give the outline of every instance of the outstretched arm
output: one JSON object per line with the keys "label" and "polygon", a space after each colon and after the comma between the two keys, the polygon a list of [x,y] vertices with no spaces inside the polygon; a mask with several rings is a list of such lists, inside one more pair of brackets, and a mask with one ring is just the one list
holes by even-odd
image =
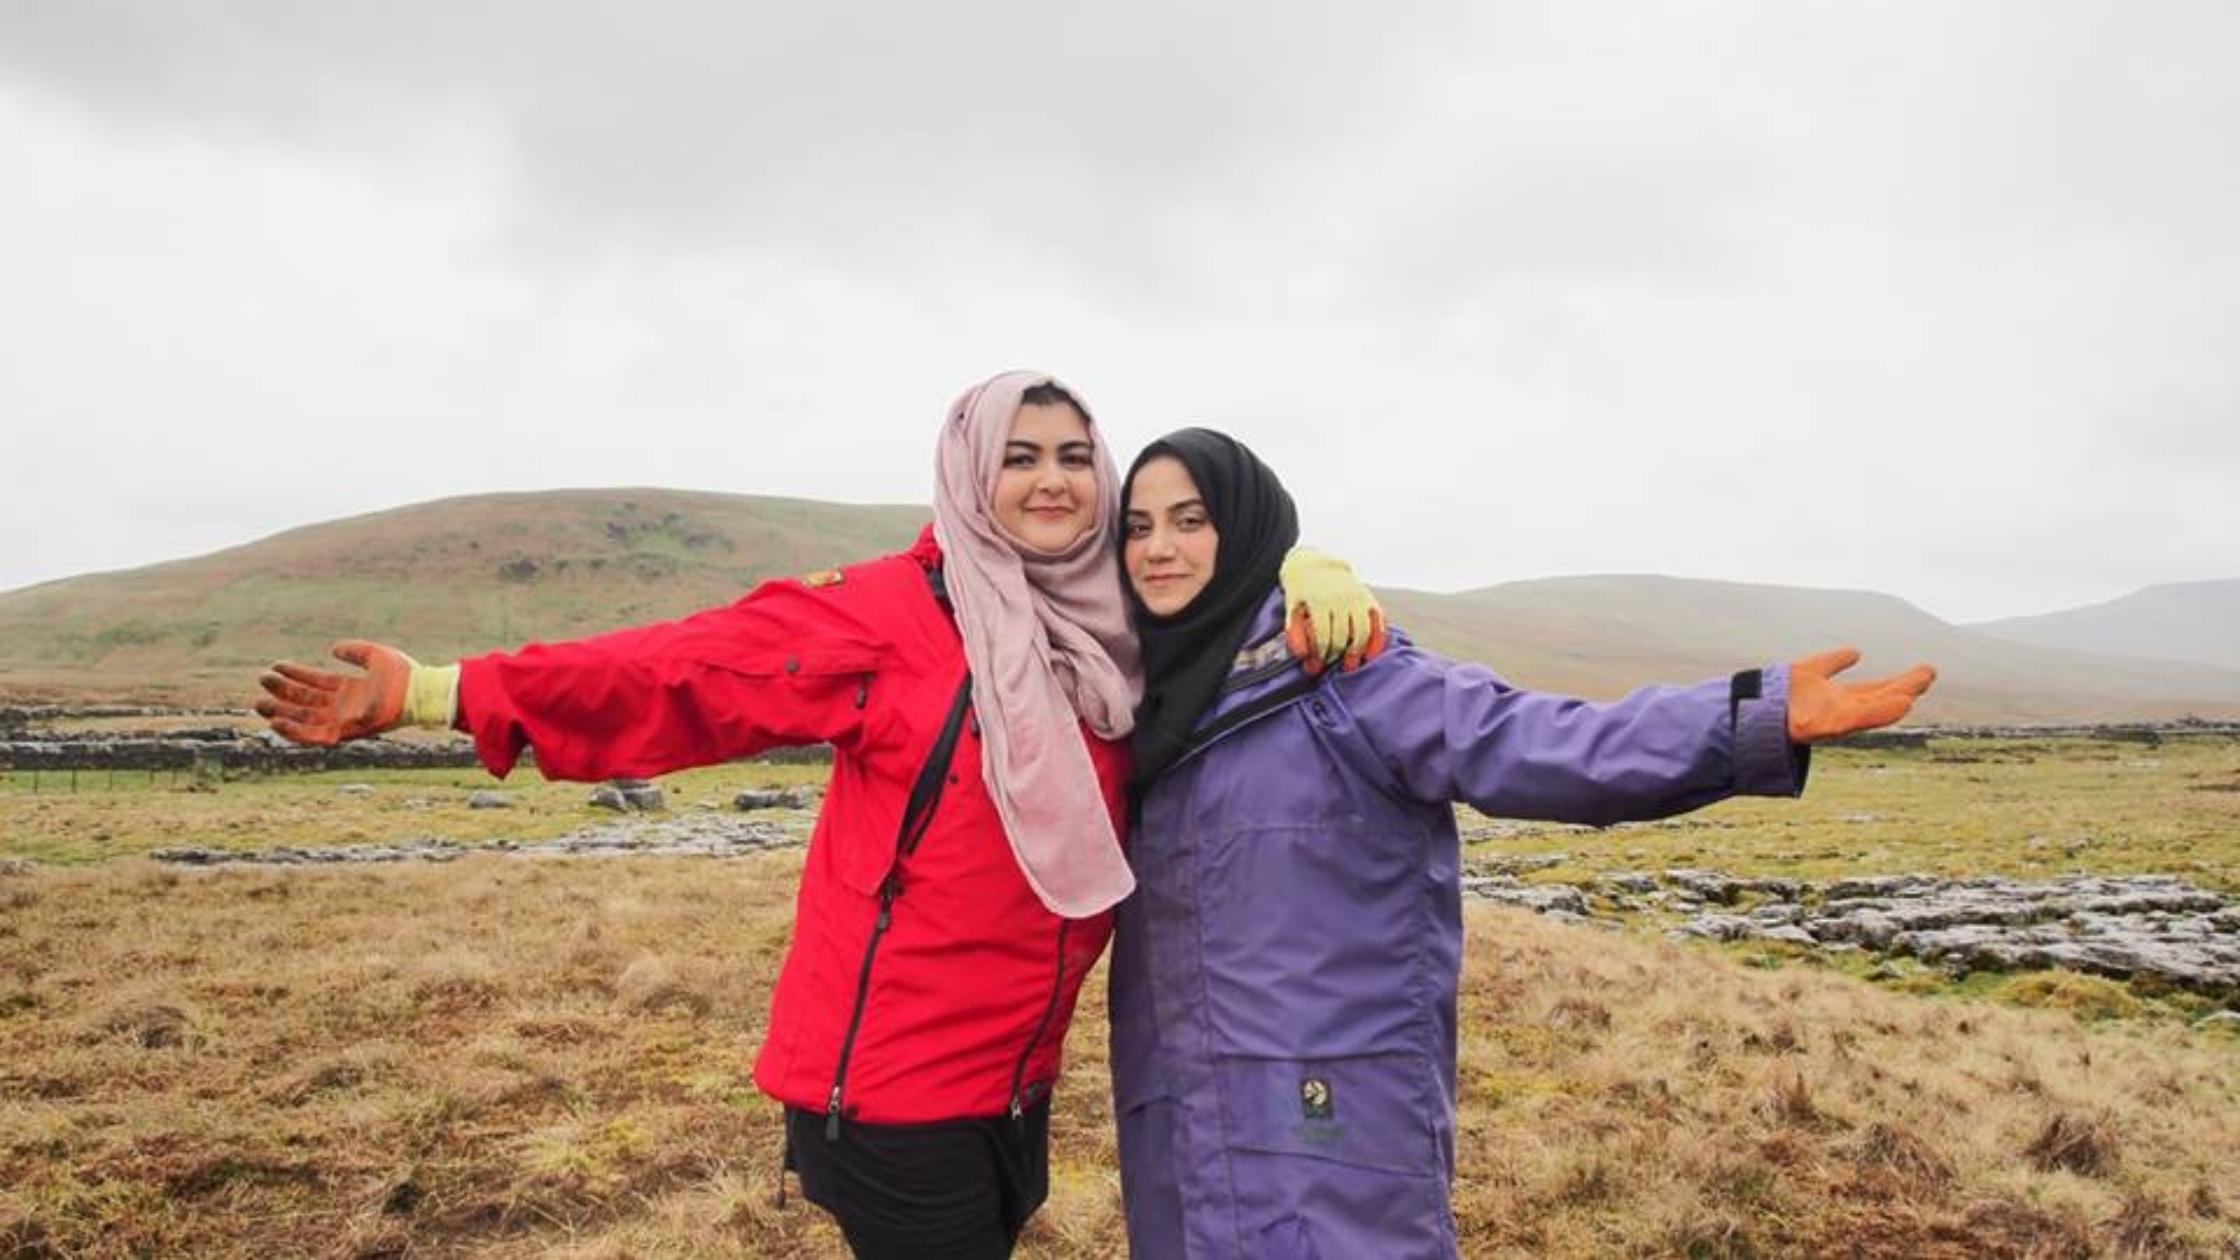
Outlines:
{"label": "outstretched arm", "polygon": [[395,649],[356,641],[338,645],[335,654],[365,671],[349,675],[284,662],[261,679],[268,694],[257,706],[278,733],[300,742],[326,744],[377,734],[411,720],[456,725],[472,734],[486,769],[507,775],[525,747],[534,747],[541,772],[558,780],[652,775],[747,756],[778,745],[849,741],[859,730],[884,647],[847,613],[795,582],[773,582],[733,605],[686,618],[583,639],[472,658],[444,670],[430,670]]}
{"label": "outstretched arm", "polygon": [[1787,669],[1775,668],[1685,687],[1647,686],[1612,704],[1517,689],[1479,665],[1460,664],[1416,650],[1403,641],[1380,666],[1338,679],[1335,690],[1402,793],[1415,799],[1464,801],[1498,816],[1600,825],[1679,814],[1733,794],[1793,795],[1803,786],[1809,759],[1786,736]]}
{"label": "outstretched arm", "polygon": [[1417,651],[1403,639],[1382,667],[1339,679],[1335,692],[1400,791],[1421,800],[1462,800],[1495,815],[1599,825],[1679,814],[1731,795],[1794,795],[1802,791],[1809,766],[1809,742],[1895,722],[1935,677],[1928,667],[1856,687],[1831,678],[1857,657],[1847,650],[1687,687],[1647,686],[1612,704],[1515,689],[1489,671]]}

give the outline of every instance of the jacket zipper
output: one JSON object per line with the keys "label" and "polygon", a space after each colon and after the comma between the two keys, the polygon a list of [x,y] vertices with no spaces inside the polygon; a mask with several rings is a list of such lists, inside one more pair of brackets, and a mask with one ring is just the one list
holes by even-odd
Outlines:
{"label": "jacket zipper", "polygon": [[1206,749],[1237,730],[1250,725],[1309,696],[1330,680],[1330,674],[1319,676],[1304,676],[1235,707],[1197,729],[1186,746],[1169,764],[1168,773],[1191,760]]}
{"label": "jacket zipper", "polygon": [[1287,657],[1247,670],[1231,673],[1222,683],[1217,694],[1225,696],[1279,676],[1296,667],[1299,663]]}
{"label": "jacket zipper", "polygon": [[1024,1076],[1033,1053],[1053,1020],[1061,998],[1066,975],[1065,946],[1071,920],[1061,919],[1056,952],[1056,976],[1048,1002],[1031,1038],[1017,1060],[1011,1083],[1009,1114],[1014,1122],[1022,1121],[1024,1108],[1023,1094]]}
{"label": "jacket zipper", "polygon": [[880,910],[866,949],[850,1019],[840,1051],[834,1082],[829,1095],[824,1134],[827,1141],[838,1140],[842,1111],[843,1088],[852,1053],[865,1013],[873,964],[880,942],[891,924],[893,904],[903,890],[899,871],[892,871],[881,885]]}

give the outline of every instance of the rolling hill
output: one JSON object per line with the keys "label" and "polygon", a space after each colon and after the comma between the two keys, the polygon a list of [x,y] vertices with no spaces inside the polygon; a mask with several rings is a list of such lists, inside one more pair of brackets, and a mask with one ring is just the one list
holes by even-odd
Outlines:
{"label": "rolling hill", "polygon": [[1455,595],[1386,592],[1394,619],[1449,655],[1486,661],[1517,682],[1604,699],[1649,681],[1694,679],[1762,661],[1782,661],[1848,642],[1863,649],[1862,676],[1895,672],[1919,660],[1937,664],[1941,678],[1915,720],[1948,723],[2032,723],[2225,717],[2240,714],[2240,672],[2022,645],[1942,621],[1904,601],[1884,594],[1640,576],[1605,576],[1528,580]]}
{"label": "rolling hill", "polygon": [[[261,665],[275,658],[317,659],[331,640],[356,634],[395,643],[432,662],[532,640],[575,637],[728,601],[762,580],[868,557],[907,544],[929,515],[921,506],[865,506],[651,489],[618,489],[487,495],[426,503],[297,529],[211,555],[128,571],[87,575],[0,594],[0,699],[245,705]],[[1431,648],[1489,664],[1516,683],[1605,699],[1652,680],[1688,681],[1849,642],[1867,651],[1863,672],[1890,672],[1922,659],[1937,662],[1944,677],[1918,718],[1927,722],[2038,722],[2240,717],[2240,670],[2095,654],[2020,642],[1944,622],[1890,595],[1639,576],[1599,576],[1523,581],[1457,594],[1383,590],[1393,618]]]}
{"label": "rolling hill", "polygon": [[2044,615],[2010,618],[1972,625],[1967,628],[2000,638],[2038,646],[2111,655],[2195,661],[2225,669],[2240,669],[2240,579],[2156,585],[2109,602]]}

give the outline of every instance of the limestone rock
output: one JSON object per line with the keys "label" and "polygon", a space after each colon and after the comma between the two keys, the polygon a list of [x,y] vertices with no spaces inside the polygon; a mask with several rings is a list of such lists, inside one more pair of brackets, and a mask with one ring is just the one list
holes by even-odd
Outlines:
{"label": "limestone rock", "polygon": [[1462,890],[1466,896],[1516,906],[1549,915],[1561,914],[1582,919],[1591,918],[1591,911],[1583,893],[1578,888],[1562,884],[1526,885],[1511,876],[1466,876],[1462,878]]}
{"label": "limestone rock", "polygon": [[745,812],[768,809],[807,809],[813,803],[814,795],[810,790],[798,788],[782,789],[755,789],[741,792],[733,798],[733,809]]}
{"label": "limestone rock", "polygon": [[1681,868],[1664,871],[1665,880],[1708,903],[1722,905],[1732,905],[1737,901],[1745,886],[1743,882],[1720,872]]}
{"label": "limestone rock", "polygon": [[1673,929],[1669,935],[1677,939],[1692,937],[1727,942],[1742,940],[1755,934],[1755,929],[1748,919],[1735,915],[1710,913],[1696,916]]}
{"label": "limestone rock", "polygon": [[637,779],[615,779],[594,790],[587,802],[592,806],[626,813],[662,810],[666,808],[665,797],[661,789],[648,781]]}

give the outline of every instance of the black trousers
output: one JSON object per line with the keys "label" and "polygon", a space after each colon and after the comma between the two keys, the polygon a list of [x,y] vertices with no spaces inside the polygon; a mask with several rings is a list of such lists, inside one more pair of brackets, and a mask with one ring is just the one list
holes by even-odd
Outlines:
{"label": "black trousers", "polygon": [[825,1115],[788,1107],[786,1166],[798,1172],[804,1196],[833,1214],[859,1260],[1002,1260],[1010,1255],[1023,1226],[1048,1196],[1048,1100],[1012,1119],[1008,1116],[910,1125],[842,1124],[837,1140],[825,1138]]}

